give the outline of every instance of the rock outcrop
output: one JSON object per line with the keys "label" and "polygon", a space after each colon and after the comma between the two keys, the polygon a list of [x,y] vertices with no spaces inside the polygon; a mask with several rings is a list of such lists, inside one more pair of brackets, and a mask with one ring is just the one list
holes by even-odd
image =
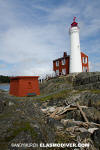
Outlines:
{"label": "rock outcrop", "polygon": [[77,89],[81,89],[79,90],[86,89],[100,89],[100,72],[86,72],[88,73],[84,72],[82,73],[81,73],[75,76],[74,81],[73,79],[73,84],[76,90]]}
{"label": "rock outcrop", "polygon": [[[100,90],[99,86],[100,78],[99,73],[82,73],[80,74],[75,74],[64,77],[57,78],[47,81],[41,85],[41,95],[34,97],[18,97],[10,96],[7,92],[1,91],[0,94],[0,149],[9,150],[24,150],[29,149],[38,150],[45,149],[40,147],[39,143],[75,143],[77,147],[72,147],[74,148],[83,150],[84,148],[78,147],[77,143],[90,143],[86,148],[88,150],[100,150]],[[35,148],[31,147],[12,147],[12,143],[36,143],[37,145]],[[54,150],[60,150],[61,148],[55,147]],[[67,149],[71,149],[69,146]]]}

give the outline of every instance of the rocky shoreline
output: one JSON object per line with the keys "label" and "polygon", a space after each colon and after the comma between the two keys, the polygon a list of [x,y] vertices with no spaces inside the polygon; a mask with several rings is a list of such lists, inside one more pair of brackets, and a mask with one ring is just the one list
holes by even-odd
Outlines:
{"label": "rocky shoreline", "polygon": [[[75,148],[79,150],[100,150],[100,89],[85,89],[81,90],[73,88],[68,81],[70,89],[63,90],[55,94],[48,95],[50,96],[45,95],[42,97],[17,97],[9,95],[8,92],[0,90],[0,150],[30,150],[34,149],[35,150],[48,149],[52,150],[52,149],[56,150],[65,149],[74,150]],[[42,143],[72,143],[76,144],[76,147],[70,147],[64,148],[58,147],[52,148],[54,147],[40,147],[39,144]],[[34,147],[12,147],[11,144],[14,143],[35,143],[39,146],[33,148]],[[55,85],[50,83],[53,81],[49,81],[50,85],[57,88],[62,88],[61,83],[64,87],[65,77],[64,78],[55,80]],[[77,147],[79,143],[89,143],[89,147]],[[49,93],[49,86],[48,84],[48,89],[47,93]],[[46,88],[43,84],[42,87]],[[43,95],[45,90],[43,89]],[[52,91],[51,86],[50,91]],[[54,79],[53,82],[54,84]]]}

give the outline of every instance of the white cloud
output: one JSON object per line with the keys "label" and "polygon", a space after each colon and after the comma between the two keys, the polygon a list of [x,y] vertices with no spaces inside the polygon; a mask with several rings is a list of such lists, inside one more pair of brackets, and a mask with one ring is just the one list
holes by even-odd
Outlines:
{"label": "white cloud", "polygon": [[[99,10],[96,4],[93,3],[86,5],[84,1],[82,1],[82,4],[76,3],[78,4],[73,5],[72,1],[64,3],[61,5],[53,7],[43,5],[36,1],[33,2],[31,8],[29,8],[26,6],[21,6],[16,0],[16,4],[12,3],[10,3],[7,1],[1,0],[0,3],[0,28],[1,26],[0,35],[0,60],[1,60],[13,66],[10,70],[6,69],[6,71],[1,71],[1,73],[3,73],[7,72],[12,75],[12,74],[16,75],[20,74],[25,75],[25,74],[29,75],[38,74],[43,74],[47,73],[52,72],[52,60],[62,56],[64,51],[68,52],[70,45],[68,32],[72,19],[72,17],[76,15],[80,21],[81,33],[80,35],[81,39],[89,38],[94,36],[94,34],[98,33],[100,29],[100,26],[99,15],[96,14],[100,11]],[[83,46],[87,49],[91,51],[89,54],[91,55],[99,51],[100,44],[96,42],[95,38],[93,42],[93,44],[96,46],[92,47],[86,43],[88,42],[86,41],[85,40],[86,44]],[[40,15],[35,13],[36,10],[40,12],[44,12],[44,14]],[[30,21],[28,22],[26,20],[29,12]],[[94,7],[96,13],[95,13],[93,17],[93,9]],[[20,8],[20,11],[16,11],[18,10],[16,8]],[[22,7],[24,11],[21,11],[21,7]],[[83,6],[84,10],[81,10]],[[15,7],[15,11],[14,10]]]}
{"label": "white cloud", "polygon": [[6,62],[10,63],[14,63],[22,61],[28,59],[33,58],[33,61],[37,59],[37,61],[42,61],[47,60],[54,55],[55,52],[57,48],[59,48],[62,43],[63,37],[61,36],[60,35],[59,31],[56,30],[55,26],[45,26],[47,27],[42,27],[42,29],[41,31],[41,27],[35,27],[30,28],[24,27],[11,29],[6,32],[3,36],[1,41],[3,42],[1,43],[0,44],[0,48],[2,52],[0,56],[0,59]]}

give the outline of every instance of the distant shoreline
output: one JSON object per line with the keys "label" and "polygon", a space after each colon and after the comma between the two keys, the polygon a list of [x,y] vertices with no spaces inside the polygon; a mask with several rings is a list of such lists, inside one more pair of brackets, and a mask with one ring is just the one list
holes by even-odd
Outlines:
{"label": "distant shoreline", "polygon": [[11,83],[0,83],[0,85],[6,85]]}
{"label": "distant shoreline", "polygon": [[10,87],[10,84],[8,83],[0,83],[0,90],[9,91]]}

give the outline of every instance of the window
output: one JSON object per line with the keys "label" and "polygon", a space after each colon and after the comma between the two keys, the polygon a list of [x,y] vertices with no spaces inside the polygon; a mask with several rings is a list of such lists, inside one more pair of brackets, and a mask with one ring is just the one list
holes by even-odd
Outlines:
{"label": "window", "polygon": [[56,70],[56,75],[59,76],[59,70]]}
{"label": "window", "polygon": [[85,67],[83,65],[83,72],[85,72]]}
{"label": "window", "polygon": [[87,67],[84,67],[83,65],[83,72],[87,72]]}
{"label": "window", "polygon": [[56,61],[56,66],[59,66],[59,61]]}
{"label": "window", "polygon": [[85,65],[87,62],[87,57],[82,57],[82,61]]}
{"label": "window", "polygon": [[65,75],[66,75],[66,69],[62,69],[62,74]]}
{"label": "window", "polygon": [[65,59],[62,60],[62,65],[65,65]]}

